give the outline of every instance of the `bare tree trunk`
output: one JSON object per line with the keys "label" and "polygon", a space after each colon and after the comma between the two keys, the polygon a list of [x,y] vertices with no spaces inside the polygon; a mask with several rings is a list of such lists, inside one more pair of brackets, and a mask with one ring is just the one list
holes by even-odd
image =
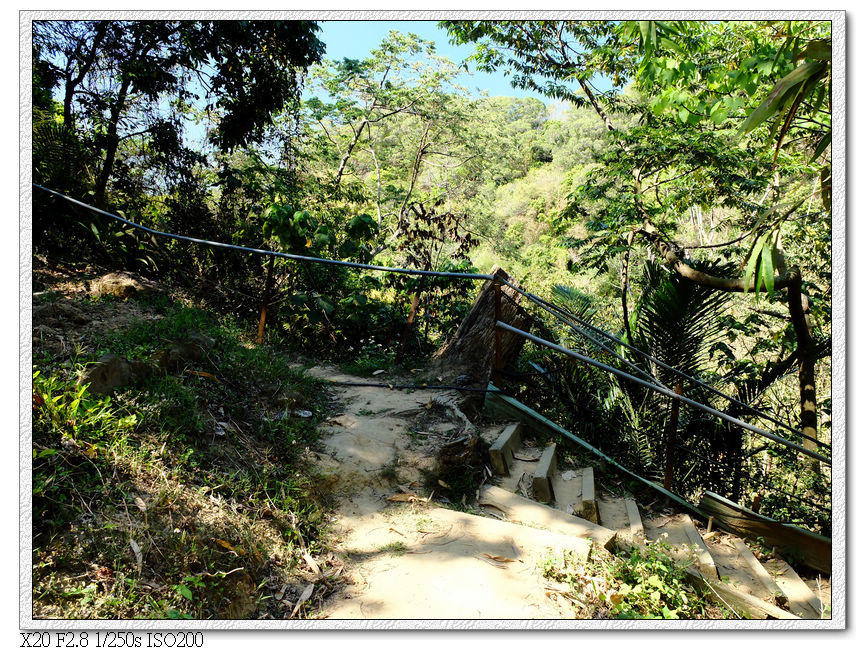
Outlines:
{"label": "bare tree trunk", "polygon": [[[433,355],[434,365],[437,371],[452,377],[462,374],[468,375],[473,383],[486,385],[492,371],[495,336],[495,282],[485,281],[469,312],[452,338]],[[500,317],[502,321],[520,329],[528,331],[532,319],[519,305],[522,295],[504,284],[501,291]],[[506,367],[517,359],[525,341],[522,337],[503,331],[501,347],[503,363]],[[506,271],[495,265],[491,271],[492,275],[516,284]]]}
{"label": "bare tree trunk", "polygon": [[107,132],[107,141],[104,161],[96,182],[95,191],[95,202],[98,207],[105,207],[105,196],[108,182],[112,174],[120,139],[118,135],[118,123],[126,101],[127,95],[132,79],[127,76],[123,80],[116,99],[112,107]]}
{"label": "bare tree trunk", "polygon": [[635,233],[632,231],[629,235],[627,241],[627,247],[623,255],[621,274],[621,300],[624,328],[629,345],[634,346],[634,341],[632,335],[627,298],[628,291],[630,255]]}
{"label": "bare tree trunk", "polygon": [[96,60],[99,49],[106,32],[109,25],[109,21],[101,21],[96,24],[93,41],[89,52],[86,56],[80,63],[78,73],[73,79],[71,70],[67,71],[64,93],[63,113],[64,125],[71,131],[74,127],[72,113],[72,101],[76,90],[78,86],[86,77]]}
{"label": "bare tree trunk", "polygon": [[[676,445],[676,436],[678,428],[679,420],[680,401],[677,399],[673,399],[671,405],[670,418],[667,425],[665,471],[663,487],[668,490],[672,490],[672,484],[674,464],[674,453]],[[683,381],[681,377],[677,377],[674,390],[677,395],[683,395]]]}
{"label": "bare tree trunk", "polygon": [[792,281],[788,288],[788,305],[797,341],[799,386],[800,398],[800,417],[802,433],[815,440],[804,439],[803,446],[816,451],[816,442],[818,431],[818,423],[815,380],[816,346],[813,338],[807,297],[801,292],[801,276],[798,269],[793,269],[790,274]]}

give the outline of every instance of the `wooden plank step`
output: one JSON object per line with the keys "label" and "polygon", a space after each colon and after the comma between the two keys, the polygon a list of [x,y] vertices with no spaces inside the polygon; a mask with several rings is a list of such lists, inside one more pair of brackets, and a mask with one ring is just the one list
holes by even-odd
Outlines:
{"label": "wooden plank step", "polygon": [[821,601],[800,577],[790,565],[780,558],[771,558],[765,562],[765,568],[786,598],[787,606],[791,612],[804,619],[822,619],[823,605]]}
{"label": "wooden plank step", "polygon": [[704,575],[714,579],[718,579],[719,575],[715,564],[702,537],[696,528],[691,517],[683,514],[682,519],[686,534],[697,555],[697,562],[699,571]]}
{"label": "wooden plank step", "polygon": [[[555,507],[560,510],[570,515],[580,516],[582,511],[582,470],[568,470],[565,472],[556,472],[551,478],[553,493],[555,496]],[[565,481],[565,476],[570,477]]]}
{"label": "wooden plank step", "polygon": [[630,536],[630,521],[624,499],[605,494],[599,494],[597,500],[599,524],[612,530],[616,531],[618,535],[626,535]]}
{"label": "wooden plank step", "polygon": [[616,535],[613,531],[588,521],[507,491],[495,486],[486,486],[481,491],[479,497],[479,505],[487,512],[494,516],[505,517],[507,521],[518,523],[520,522],[547,529],[551,531],[591,540],[599,546],[608,549],[612,548]]}
{"label": "wooden plank step", "polygon": [[548,504],[554,502],[554,495],[551,481],[551,477],[556,470],[556,445],[553,443],[545,448],[538,463],[533,476],[533,488],[535,500]]}
{"label": "wooden plank step", "polygon": [[766,586],[754,573],[732,539],[725,536],[717,536],[708,540],[707,545],[716,565],[720,577],[734,588],[742,592],[760,599],[775,601],[774,591]]}
{"label": "wooden plank step", "polygon": [[598,524],[598,508],[595,494],[594,475],[592,467],[587,467],[583,469],[582,478],[582,517],[594,523]]}
{"label": "wooden plank step", "polygon": [[518,451],[521,445],[521,436],[523,427],[522,423],[517,422],[506,426],[495,442],[490,446],[489,453],[493,471],[498,475],[508,476],[510,466],[514,463],[513,453]]}
{"label": "wooden plank step", "polygon": [[827,575],[831,575],[831,539],[789,524],[785,524],[771,519],[733,502],[710,491],[705,491],[698,508],[708,516],[713,516],[716,524],[734,534],[756,541],[761,536],[765,545],[778,548],[782,554],[789,554],[802,558],[803,563]]}
{"label": "wooden plank step", "polygon": [[786,599],[779,587],[750,549],[740,538],[735,538],[731,540],[734,546],[738,551],[752,573],[761,583],[766,590],[770,593],[775,601],[781,605],[785,604]]}
{"label": "wooden plank step", "polygon": [[637,541],[645,539],[645,533],[641,517],[640,516],[638,507],[635,500],[630,498],[626,498],[625,503],[629,521],[630,533],[631,539]]}
{"label": "wooden plank step", "polygon": [[718,573],[715,563],[699,533],[694,526],[693,522],[687,514],[679,514],[656,518],[644,523],[647,539],[662,540],[669,544],[671,556],[678,561],[685,562],[694,562],[700,573],[709,578],[717,579]]}

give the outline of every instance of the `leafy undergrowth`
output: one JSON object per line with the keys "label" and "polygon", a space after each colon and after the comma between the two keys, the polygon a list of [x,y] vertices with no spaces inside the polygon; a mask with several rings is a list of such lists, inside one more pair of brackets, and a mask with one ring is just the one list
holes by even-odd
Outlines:
{"label": "leafy undergrowth", "polygon": [[[34,618],[281,618],[305,614],[304,591],[313,565],[320,585],[339,561],[321,547],[328,504],[304,458],[319,438],[316,425],[326,409],[326,393],[320,383],[294,368],[271,347],[250,345],[234,322],[216,319],[206,311],[162,299],[157,306],[140,305],[140,318],[128,318],[121,327],[101,330],[80,323],[57,338],[75,345],[35,346],[33,397],[33,584]],[[213,342],[204,358],[168,372],[157,369],[147,379],[103,397],[75,384],[85,366],[108,351],[131,360],[148,360],[170,341],[194,334]],[[63,300],[100,322],[112,322],[114,304],[53,296],[53,300]]]}
{"label": "leafy undergrowth", "polygon": [[736,614],[712,601],[688,583],[686,569],[664,553],[664,542],[647,542],[645,546],[614,554],[595,552],[584,562],[567,553],[550,559],[542,567],[545,577],[563,585],[562,595],[572,604],[577,619],[719,619],[738,618]]}

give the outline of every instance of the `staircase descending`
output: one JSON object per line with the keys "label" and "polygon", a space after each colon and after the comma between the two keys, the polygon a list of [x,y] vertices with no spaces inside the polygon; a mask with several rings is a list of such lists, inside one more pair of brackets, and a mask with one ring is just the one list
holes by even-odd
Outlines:
{"label": "staircase descending", "polygon": [[769,616],[791,618],[818,619],[824,616],[824,604],[787,562],[775,557],[759,560],[745,542],[735,536],[715,530],[702,535],[689,515],[681,513],[642,518],[635,499],[596,490],[593,467],[562,470],[558,468],[556,444],[538,448],[530,438],[530,433],[522,422],[506,425],[490,447],[491,466],[501,486],[486,486],[479,492],[479,504],[484,513],[497,519],[544,528],[554,532],[591,540],[595,545],[609,549],[643,543],[647,540],[664,542],[663,548],[675,559],[687,564],[716,587],[723,586],[736,603],[755,606]]}

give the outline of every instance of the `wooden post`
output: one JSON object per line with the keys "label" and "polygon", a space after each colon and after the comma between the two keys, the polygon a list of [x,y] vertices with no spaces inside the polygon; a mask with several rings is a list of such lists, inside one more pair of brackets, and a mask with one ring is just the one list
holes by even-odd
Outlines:
{"label": "wooden post", "polygon": [[[503,389],[502,372],[502,333],[499,327],[494,324],[494,353],[492,379],[492,383],[499,389]],[[501,283],[498,277],[494,277],[494,320],[497,324],[501,319]]]}
{"label": "wooden post", "polygon": [[267,313],[267,309],[270,299],[270,295],[272,287],[275,256],[271,256],[269,260],[261,309],[258,328],[257,342],[259,345],[263,343],[263,336]]}

